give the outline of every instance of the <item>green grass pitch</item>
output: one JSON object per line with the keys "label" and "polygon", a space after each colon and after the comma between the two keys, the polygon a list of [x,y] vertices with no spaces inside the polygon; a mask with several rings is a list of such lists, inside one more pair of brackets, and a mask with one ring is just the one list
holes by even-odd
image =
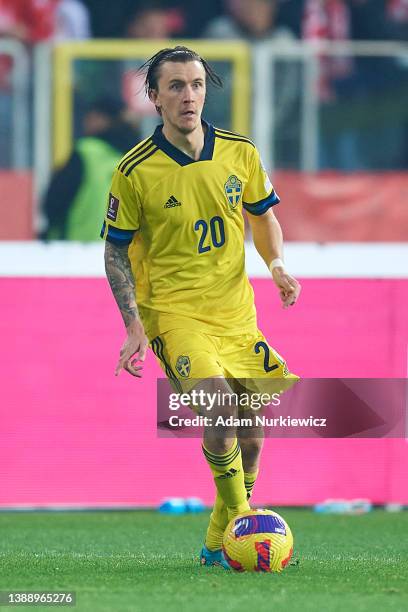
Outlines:
{"label": "green grass pitch", "polygon": [[[217,568],[199,567],[197,558],[208,519],[208,513],[178,516],[164,515],[153,512],[0,513],[0,590],[33,590],[50,591],[73,590],[77,591],[77,606],[71,610],[96,612],[155,611],[191,610],[195,612],[296,610],[307,611],[406,611],[408,607],[408,513],[390,514],[378,510],[363,516],[316,515],[309,510],[277,509],[286,519],[293,530],[295,541],[295,556],[300,559],[299,565],[289,567],[281,574],[233,573]],[[50,607],[35,606],[35,610],[50,610]],[[16,610],[5,605],[1,610]]]}

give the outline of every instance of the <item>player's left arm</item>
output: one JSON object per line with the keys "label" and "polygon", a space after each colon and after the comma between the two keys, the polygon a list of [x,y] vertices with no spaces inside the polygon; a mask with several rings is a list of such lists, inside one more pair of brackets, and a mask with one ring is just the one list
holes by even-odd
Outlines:
{"label": "player's left arm", "polygon": [[254,245],[271,272],[274,282],[278,288],[284,308],[296,304],[301,288],[297,280],[286,271],[282,260],[283,240],[281,227],[271,208],[281,201],[273,188],[256,146],[245,150],[249,153],[248,160],[248,176],[243,195],[243,207],[248,213],[248,219],[252,230]]}
{"label": "player's left arm", "polygon": [[272,208],[268,208],[265,213],[258,215],[247,214],[248,218],[251,227],[253,239],[256,249],[267,265],[271,272],[273,280],[279,291],[282,302],[284,308],[294,305],[298,299],[301,289],[300,283],[288,273],[283,265],[283,237],[281,227],[276,217],[273,212]]}

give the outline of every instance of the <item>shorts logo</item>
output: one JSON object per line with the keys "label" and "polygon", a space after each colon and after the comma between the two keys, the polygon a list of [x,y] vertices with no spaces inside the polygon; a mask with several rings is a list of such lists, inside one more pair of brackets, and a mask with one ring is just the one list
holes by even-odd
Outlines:
{"label": "shorts logo", "polygon": [[119,199],[114,196],[110,192],[109,197],[109,204],[107,213],[107,217],[111,220],[116,221],[119,207]]}
{"label": "shorts logo", "polygon": [[242,193],[242,183],[237,176],[231,175],[226,182],[224,186],[224,190],[229,204],[232,211],[236,208],[240,200]]}
{"label": "shorts logo", "polygon": [[273,355],[274,353],[275,358],[282,367],[283,369],[283,375],[286,376],[289,374],[288,368],[286,363],[282,356],[275,350],[273,350]]}
{"label": "shorts logo", "polygon": [[177,359],[176,366],[175,366],[178,373],[184,378],[188,378],[189,374],[190,374],[191,366],[190,358],[187,356],[179,356]]}

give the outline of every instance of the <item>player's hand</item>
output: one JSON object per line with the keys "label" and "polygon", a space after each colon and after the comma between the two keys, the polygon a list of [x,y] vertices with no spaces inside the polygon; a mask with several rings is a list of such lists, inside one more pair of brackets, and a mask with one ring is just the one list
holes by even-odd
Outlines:
{"label": "player's hand", "polygon": [[120,357],[115,370],[115,376],[119,375],[122,369],[126,370],[130,374],[141,379],[143,365],[135,365],[139,362],[144,362],[148,345],[148,341],[145,334],[143,326],[138,320],[130,331],[128,329],[128,335],[120,351]]}
{"label": "player's hand", "polygon": [[272,272],[272,276],[275,283],[279,290],[281,300],[284,308],[286,308],[295,304],[299,296],[301,289],[300,283],[293,277],[286,272],[284,268],[280,267],[275,267]]}

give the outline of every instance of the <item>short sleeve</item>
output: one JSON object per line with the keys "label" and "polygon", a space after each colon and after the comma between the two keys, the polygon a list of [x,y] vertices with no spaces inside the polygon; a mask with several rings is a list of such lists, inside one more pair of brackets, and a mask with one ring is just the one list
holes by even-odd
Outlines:
{"label": "short sleeve", "polygon": [[243,196],[243,207],[250,213],[256,215],[262,215],[272,206],[280,202],[280,200],[275,191],[270,181],[269,177],[263,164],[257,149],[251,147],[251,157],[249,163],[250,164],[248,181],[245,188]]}
{"label": "short sleeve", "polygon": [[140,198],[130,178],[127,177],[117,169],[113,177],[108,199],[107,208],[104,221],[101,232],[101,238],[116,244],[121,245],[130,244],[133,238],[134,233],[138,230],[140,225],[141,207]]}

